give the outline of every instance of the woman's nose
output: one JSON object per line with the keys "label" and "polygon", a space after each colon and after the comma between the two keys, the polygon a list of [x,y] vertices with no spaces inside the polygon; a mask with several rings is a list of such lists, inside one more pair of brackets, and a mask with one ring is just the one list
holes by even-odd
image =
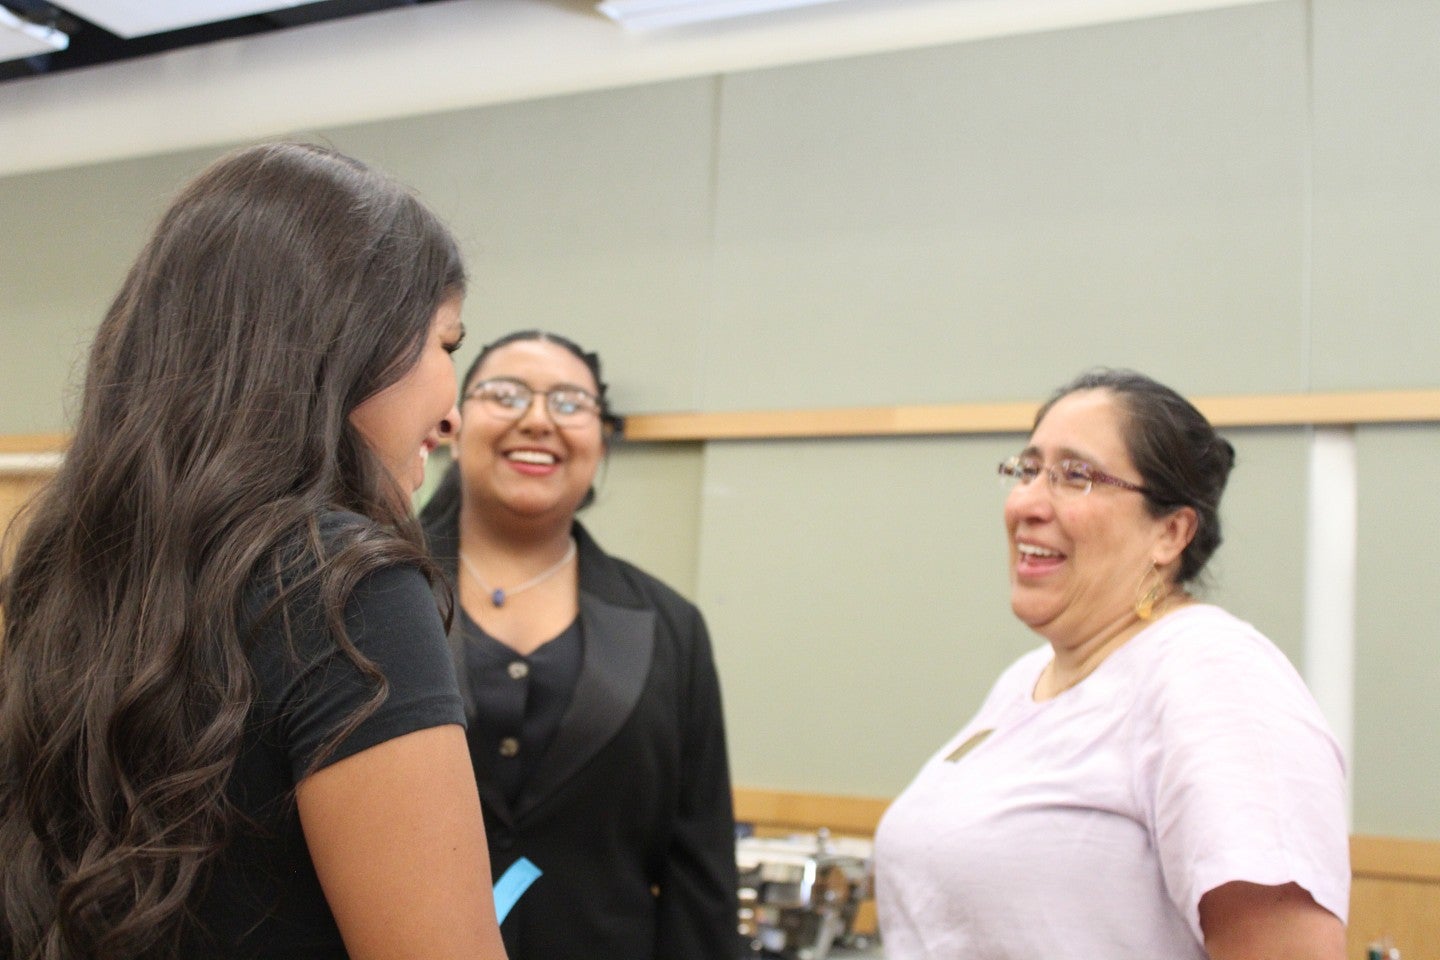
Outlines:
{"label": "woman's nose", "polygon": [[540,430],[549,431],[553,426],[553,421],[550,415],[548,407],[549,398],[547,394],[536,392],[518,421],[520,426],[528,430]]}
{"label": "woman's nose", "polygon": [[1018,519],[1022,517],[1044,517],[1053,512],[1053,499],[1048,476],[1043,473],[1027,483],[1018,483],[1010,489],[1005,501],[1004,510],[1007,517]]}

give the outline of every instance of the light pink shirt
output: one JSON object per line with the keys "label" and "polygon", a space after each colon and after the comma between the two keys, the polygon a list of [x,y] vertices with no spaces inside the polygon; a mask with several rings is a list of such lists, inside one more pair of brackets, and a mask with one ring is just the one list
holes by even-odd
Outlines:
{"label": "light pink shirt", "polygon": [[[1172,612],[1128,641],[1083,682],[1049,701],[1034,703],[1031,691],[1052,653],[1048,644],[1022,657],[999,678],[976,717],[930,760],[887,812],[876,835],[877,895],[886,960],[1204,958],[1197,904],[1204,893],[1234,879],[1269,885],[1296,882],[1342,921],[1346,917],[1350,879],[1343,756],[1310,693],[1286,657],[1254,628],[1212,605],[1192,605]],[[994,732],[956,762],[946,757],[983,729]]]}

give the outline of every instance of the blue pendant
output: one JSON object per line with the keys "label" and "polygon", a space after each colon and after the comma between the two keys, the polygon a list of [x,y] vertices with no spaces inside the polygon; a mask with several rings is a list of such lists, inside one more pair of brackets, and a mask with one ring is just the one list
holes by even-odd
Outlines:
{"label": "blue pendant", "polygon": [[492,591],[491,596],[492,602],[495,607],[503,607],[506,597],[504,589],[497,588]]}

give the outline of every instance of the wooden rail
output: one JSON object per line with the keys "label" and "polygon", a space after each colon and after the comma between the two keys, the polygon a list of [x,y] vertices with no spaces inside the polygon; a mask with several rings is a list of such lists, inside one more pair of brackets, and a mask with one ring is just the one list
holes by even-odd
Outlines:
{"label": "wooden rail", "polygon": [[824,828],[838,835],[872,836],[884,811],[891,801],[886,798],[861,797],[793,792],[737,787],[733,791],[736,821],[755,825],[758,831],[767,833],[808,832]]}
{"label": "wooden rail", "polygon": [[23,454],[63,452],[68,441],[68,436],[64,434],[50,433],[42,434],[0,435],[0,453]]}
{"label": "wooden rail", "polygon": [[[1014,402],[691,413],[642,413],[626,416],[625,437],[636,442],[707,441],[717,440],[1023,433],[1029,431],[1039,402]],[[1440,423],[1440,390],[1214,396],[1193,398],[1197,405],[1217,427],[1322,426],[1389,423]],[[0,454],[63,452],[68,437],[62,434],[0,435]]]}
{"label": "wooden rail", "polygon": [[[1029,432],[1038,402],[1016,402],[817,409],[809,410],[642,414],[626,416],[625,436],[630,440],[647,442],[836,437],[1020,433]],[[1243,427],[1440,422],[1440,390],[1418,390],[1278,395],[1237,395],[1193,398],[1196,405],[1217,427]]]}

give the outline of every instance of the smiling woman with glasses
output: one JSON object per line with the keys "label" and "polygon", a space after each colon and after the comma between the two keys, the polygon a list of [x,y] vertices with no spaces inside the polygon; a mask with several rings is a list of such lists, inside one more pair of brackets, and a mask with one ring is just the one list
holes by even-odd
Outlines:
{"label": "smiling woman with glasses", "polygon": [[456,460],[421,515],[436,559],[454,581],[459,602],[451,637],[469,721],[467,733],[490,833],[492,862],[497,875],[529,862],[541,875],[516,901],[500,927],[511,960],[593,957],[607,960],[734,960],[737,922],[734,830],[719,685],[705,623],[698,610],[659,580],[604,551],[575,516],[592,499],[594,478],[620,421],[610,410],[598,356],[555,334],[523,330],[486,346],[464,377]]}
{"label": "smiling woman with glasses", "polygon": [[974,718],[932,758],[885,814],[876,837],[878,902],[887,955],[902,957],[1067,958],[1154,957],[1226,960],[1266,955],[1342,960],[1349,881],[1344,759],[1315,702],[1284,655],[1251,626],[1189,592],[1221,541],[1219,503],[1235,457],[1231,446],[1180,394],[1138,373],[1103,370],[1078,377],[1041,407],[1025,450],[998,465],[1008,491],[1004,508],[1011,610],[1046,642],[1004,671]]}

